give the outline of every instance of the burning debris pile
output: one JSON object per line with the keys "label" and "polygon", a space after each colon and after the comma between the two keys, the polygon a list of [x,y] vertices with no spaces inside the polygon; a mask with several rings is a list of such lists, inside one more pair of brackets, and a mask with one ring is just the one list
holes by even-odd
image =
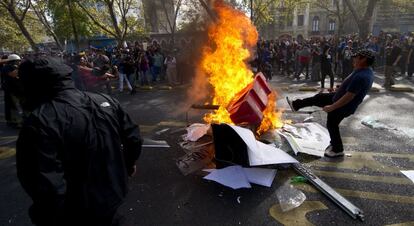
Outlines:
{"label": "burning debris pile", "polygon": [[[217,105],[220,107],[212,113],[205,115],[204,120],[208,123],[222,123],[237,124],[248,123],[255,126],[259,134],[269,129],[280,128],[282,124],[280,119],[281,113],[276,111],[276,92],[272,91],[266,83],[265,77],[259,73],[254,80],[254,74],[250,69],[246,62],[252,55],[252,49],[256,45],[258,38],[258,34],[255,28],[245,14],[232,8],[221,1],[215,1],[213,8],[217,15],[217,19],[212,22],[208,27],[208,41],[203,48],[202,57],[199,67],[205,74],[214,91],[214,96],[212,100],[212,105]],[[245,114],[243,118],[241,114]]]}
{"label": "burning debris pile", "polygon": [[[214,91],[211,102],[205,109],[216,108],[213,112],[205,115],[204,120],[207,124],[194,124],[186,128],[187,132],[183,137],[184,142],[178,143],[187,154],[176,160],[176,165],[184,175],[190,174],[202,170],[210,173],[203,179],[215,181],[232,189],[250,188],[252,183],[270,187],[277,172],[267,166],[279,164],[285,164],[292,165],[297,172],[307,178],[314,185],[345,210],[354,218],[362,216],[362,211],[337,193],[294,158],[275,145],[275,139],[271,138],[270,145],[255,139],[258,135],[262,135],[266,132],[272,133],[275,137],[281,135],[288,141],[295,154],[300,152],[323,157],[324,150],[329,144],[328,139],[329,135],[326,129],[316,123],[299,123],[292,125],[283,125],[281,118],[281,111],[277,109],[276,102],[277,95],[270,87],[262,73],[253,74],[246,62],[252,55],[252,48],[256,45],[258,37],[257,31],[245,14],[234,9],[220,1],[215,1],[213,9],[217,16],[208,27],[208,41],[203,48],[199,68],[207,78]],[[278,196],[282,209],[288,210],[299,206],[306,198],[304,194],[288,185],[278,189]],[[250,168],[259,166],[264,168]]]}

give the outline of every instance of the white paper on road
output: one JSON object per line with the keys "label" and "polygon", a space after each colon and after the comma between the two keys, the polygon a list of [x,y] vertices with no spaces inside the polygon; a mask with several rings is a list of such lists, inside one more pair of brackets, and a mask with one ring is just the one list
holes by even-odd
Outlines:
{"label": "white paper on road", "polygon": [[191,125],[185,130],[187,130],[187,134],[184,136],[184,140],[187,141],[196,141],[205,135],[210,127],[210,125],[208,124],[195,123]]}
{"label": "white paper on road", "polygon": [[142,146],[144,148],[154,148],[158,147],[163,148],[168,148],[170,147],[166,141],[164,140],[155,140],[144,138]]}
{"label": "white paper on road", "polygon": [[276,171],[275,169],[255,168],[243,168],[245,174],[249,182],[252,183],[268,187],[271,187],[273,181],[276,175]]}
{"label": "white paper on road", "polygon": [[309,123],[299,123],[291,125],[285,124],[281,130],[279,130],[279,133],[286,138],[289,143],[296,154],[299,152],[317,156],[323,157],[325,149],[329,146],[330,142],[330,138],[329,133],[326,128],[315,122]]}
{"label": "white paper on road", "polygon": [[297,163],[298,161],[282,150],[278,148],[268,145],[256,140],[254,134],[248,129],[232,125],[229,125],[241,138],[247,145],[247,151],[248,153],[250,166],[254,166],[276,164],[293,163]]}
{"label": "white paper on road", "polygon": [[401,174],[402,173],[414,183],[414,170],[409,170],[405,171],[401,170]]}
{"label": "white paper on road", "polygon": [[[241,173],[240,172],[239,168],[241,168],[245,178],[248,182],[268,187],[271,187],[273,181],[276,175],[276,169],[254,168],[243,168],[240,166],[229,166],[232,167],[237,168],[237,172],[236,177],[241,176],[237,174]],[[233,170],[228,167],[221,169],[204,169],[203,171],[211,173],[204,178],[209,180],[213,180],[219,183],[232,188],[236,187],[232,181],[234,180],[233,176],[227,174]],[[244,178],[242,184],[245,184]],[[215,173],[212,175],[210,174]]]}
{"label": "white paper on road", "polygon": [[211,172],[211,173],[204,177],[204,179],[215,181],[223,185],[234,189],[245,188],[251,188],[251,186],[241,166],[235,165],[237,166],[230,166],[222,169],[218,169]]}

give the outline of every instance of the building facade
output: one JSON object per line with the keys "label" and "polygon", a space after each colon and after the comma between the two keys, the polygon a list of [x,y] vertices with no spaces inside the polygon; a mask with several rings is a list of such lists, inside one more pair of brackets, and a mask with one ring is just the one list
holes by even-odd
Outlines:
{"label": "building facade", "polygon": [[404,9],[404,5],[394,5],[391,0],[382,0],[379,4],[374,14],[374,21],[372,31],[374,35],[378,34],[381,30],[385,32],[396,32],[405,33],[414,31],[414,2],[408,3]]}
{"label": "building facade", "polygon": [[[357,25],[349,10],[344,11],[345,3],[341,0],[326,1],[328,5],[322,7],[315,3],[305,3],[296,7],[291,14],[284,13],[283,3],[275,7],[274,14],[274,19],[275,23],[264,26],[259,32],[263,39],[273,39],[282,36],[287,36],[295,38],[303,38],[307,39],[312,37],[331,36],[337,34],[340,28],[338,19],[336,15],[340,15],[344,18],[341,31],[341,35],[348,34],[357,33],[358,29]],[[383,0],[377,6],[374,11],[374,15],[370,27],[370,31],[375,35],[382,30],[386,32],[413,32],[414,30],[414,7],[405,11],[396,5],[392,3],[392,0]],[[354,0],[355,4],[365,4],[366,0]],[[335,6],[339,3],[339,7]]]}

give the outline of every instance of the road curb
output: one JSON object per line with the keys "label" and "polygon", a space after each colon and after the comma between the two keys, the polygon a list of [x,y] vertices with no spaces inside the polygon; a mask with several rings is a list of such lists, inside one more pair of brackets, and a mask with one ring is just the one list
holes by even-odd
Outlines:
{"label": "road curb", "polygon": [[15,148],[7,147],[0,147],[0,159],[4,159],[14,156],[16,154],[16,150]]}
{"label": "road curb", "polygon": [[140,90],[144,90],[149,91],[154,89],[154,87],[150,86],[141,86],[137,88]]}
{"label": "road curb", "polygon": [[172,90],[172,86],[161,86],[157,87],[157,89],[162,90]]}
{"label": "road curb", "polygon": [[391,86],[389,89],[390,91],[395,92],[413,92],[413,89],[411,87],[403,85],[397,85],[395,86]]}
{"label": "road curb", "polygon": [[299,90],[300,91],[313,92],[318,91],[318,88],[314,87],[300,87]]}

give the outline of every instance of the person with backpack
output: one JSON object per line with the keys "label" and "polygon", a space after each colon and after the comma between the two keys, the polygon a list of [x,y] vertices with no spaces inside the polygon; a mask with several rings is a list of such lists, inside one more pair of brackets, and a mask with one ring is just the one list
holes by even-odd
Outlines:
{"label": "person with backpack", "polygon": [[19,74],[24,90],[24,96],[27,102],[26,106],[31,113],[25,121],[19,135],[16,146],[16,158],[17,176],[22,186],[33,202],[28,214],[35,225],[60,226],[82,225],[99,226],[120,225],[124,218],[119,214],[118,209],[123,202],[128,190],[128,177],[134,176],[136,169],[135,163],[140,154],[142,142],[138,125],[134,124],[129,116],[123,109],[118,101],[104,94],[84,92],[75,88],[71,77],[72,69],[51,57],[34,57],[22,62],[19,68]]}

